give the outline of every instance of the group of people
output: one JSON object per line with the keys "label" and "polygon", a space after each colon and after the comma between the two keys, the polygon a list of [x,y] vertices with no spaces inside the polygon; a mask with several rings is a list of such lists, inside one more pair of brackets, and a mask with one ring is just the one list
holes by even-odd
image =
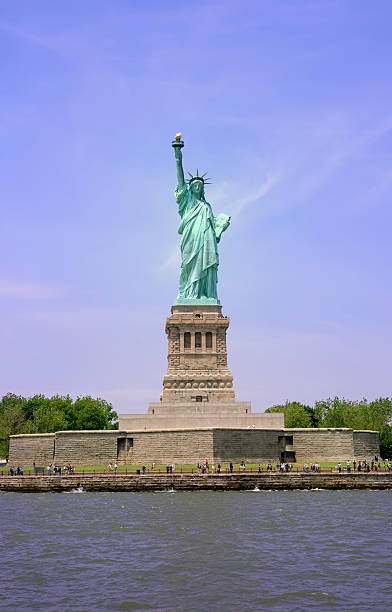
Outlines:
{"label": "group of people", "polygon": [[[222,468],[220,463],[219,462],[216,468],[214,463],[212,463],[210,467],[210,465],[207,458],[204,462],[199,462],[197,465],[198,473],[201,474],[206,474],[210,473],[210,468],[212,474],[216,474],[214,473],[220,474]],[[230,464],[231,466],[231,472],[232,470],[232,464]]]}
{"label": "group of people", "polygon": [[[53,475],[61,475],[62,471],[61,467],[57,465],[49,464],[46,469],[47,476]],[[9,469],[10,476],[19,475],[23,475],[23,468],[18,465],[16,469],[11,465]],[[75,472],[75,467],[70,464],[63,466],[63,472],[66,474],[71,474]],[[33,466],[34,474],[45,473],[45,467],[36,467],[35,462],[33,462]]]}
{"label": "group of people", "polygon": [[314,465],[311,461],[309,464],[309,466],[306,462],[303,467],[303,472],[306,472],[304,473],[311,471],[316,472],[320,472],[320,467],[318,463],[314,463]]}
{"label": "group of people", "polygon": [[[380,459],[377,455],[370,463],[366,460],[359,461],[353,460],[347,460],[343,466],[342,461],[338,463],[335,469],[340,473],[346,471],[349,473],[352,471],[365,472],[392,471],[392,461],[387,459]],[[197,468],[199,474],[220,474],[222,471],[221,463],[210,465],[208,458],[203,461],[198,461]],[[73,474],[76,468],[69,463],[61,468],[61,466],[49,464],[46,469],[48,475],[61,475],[62,471],[66,474]],[[276,464],[268,463],[266,467],[266,472],[291,472],[293,469],[293,464],[281,462]],[[320,464],[311,462],[303,465],[302,472],[320,472]],[[11,465],[9,469],[10,476],[19,475],[23,475],[23,468],[18,465],[16,469]],[[109,463],[108,468],[109,472],[117,473],[118,469],[118,465],[115,461],[114,464]],[[172,463],[166,465],[166,473],[171,474],[175,471],[176,465]],[[246,464],[244,460],[240,462],[239,471],[245,474],[246,470]],[[33,462],[34,474],[40,473],[44,474],[45,468],[37,468]],[[146,474],[147,468],[145,464],[140,468],[136,472]],[[229,472],[233,474],[234,466],[230,461],[229,468]],[[152,462],[149,471],[154,471],[156,462]],[[258,473],[264,471],[260,464],[258,464]]]}
{"label": "group of people", "polygon": [[61,466],[49,464],[47,467],[47,475],[51,475],[52,471],[54,476],[55,475],[61,475],[63,469],[63,473],[68,474],[73,474],[75,471],[75,467],[70,464],[66,465],[64,465],[62,469]]}
{"label": "group of people", "polygon": [[[370,463],[366,460],[358,461],[358,463],[355,459],[352,463],[349,459],[346,463],[346,468],[347,472],[351,472],[351,470],[361,472],[368,472],[373,471],[377,472],[382,470],[387,471],[392,471],[392,466],[391,461],[386,459],[381,461],[377,454]],[[344,469],[340,461],[337,466],[338,472],[341,473]]]}
{"label": "group of people", "polygon": [[18,465],[16,469],[12,466],[10,466],[9,471],[11,476],[18,475],[22,475],[23,477],[23,468]]}

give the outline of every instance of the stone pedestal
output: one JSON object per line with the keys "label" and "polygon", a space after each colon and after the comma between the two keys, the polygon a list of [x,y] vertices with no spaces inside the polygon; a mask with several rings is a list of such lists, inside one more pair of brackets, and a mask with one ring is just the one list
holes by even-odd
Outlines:
{"label": "stone pedestal", "polygon": [[161,404],[172,403],[197,403],[222,404],[222,411],[225,411],[224,404],[231,405],[235,404],[235,395],[233,387],[233,377],[228,367],[227,362],[226,332],[230,322],[229,317],[222,317],[222,307],[218,305],[202,305],[172,305],[171,316],[167,318],[165,330],[168,336],[168,369],[163,381],[163,391],[161,395]]}

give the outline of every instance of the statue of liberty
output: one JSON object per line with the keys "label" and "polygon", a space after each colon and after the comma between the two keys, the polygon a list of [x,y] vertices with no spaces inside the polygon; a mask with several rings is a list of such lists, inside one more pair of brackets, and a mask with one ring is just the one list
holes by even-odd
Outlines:
{"label": "statue of liberty", "polygon": [[181,148],[185,145],[181,139],[181,134],[177,134],[176,139],[172,144],[174,149],[177,169],[177,186],[175,190],[175,195],[178,205],[178,210],[181,220],[178,232],[182,236],[180,244],[182,261],[178,297],[174,304],[220,304],[217,294],[217,271],[219,263],[218,249],[217,245],[220,241],[221,235],[228,227],[230,223],[230,217],[222,213],[217,218],[213,215],[211,206],[205,199],[204,187],[208,180],[205,175],[199,176],[198,169],[196,175],[190,175],[190,179],[185,182],[182,161],[182,153]]}

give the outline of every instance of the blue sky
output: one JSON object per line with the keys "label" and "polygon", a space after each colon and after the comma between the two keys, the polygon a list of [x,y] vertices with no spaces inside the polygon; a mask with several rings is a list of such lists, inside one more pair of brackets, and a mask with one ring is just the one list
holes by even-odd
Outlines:
{"label": "blue sky", "polygon": [[157,401],[168,362],[164,322],[177,293],[179,272],[179,219],[173,194],[176,174],[171,141],[177,131],[184,133],[184,169],[208,171],[213,181],[206,194],[216,213],[232,214],[232,224],[221,240],[218,294],[231,322],[228,334],[229,360],[238,400],[251,400],[255,411],[289,399],[310,403],[336,394],[354,399],[391,395],[391,312],[392,70],[391,3],[387,1],[218,1],[204,2],[66,0],[2,1],[0,8],[0,145],[1,167],[0,316],[1,320],[0,393],[67,393],[105,397],[120,412],[145,412],[148,401]]}

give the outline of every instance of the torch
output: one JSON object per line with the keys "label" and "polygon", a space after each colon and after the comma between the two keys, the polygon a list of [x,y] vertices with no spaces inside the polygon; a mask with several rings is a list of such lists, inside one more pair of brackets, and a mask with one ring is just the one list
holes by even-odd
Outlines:
{"label": "torch", "polygon": [[181,133],[177,133],[175,137],[175,140],[172,141],[172,145],[175,150],[177,149],[181,149],[184,147],[184,143],[181,139],[182,134]]}

